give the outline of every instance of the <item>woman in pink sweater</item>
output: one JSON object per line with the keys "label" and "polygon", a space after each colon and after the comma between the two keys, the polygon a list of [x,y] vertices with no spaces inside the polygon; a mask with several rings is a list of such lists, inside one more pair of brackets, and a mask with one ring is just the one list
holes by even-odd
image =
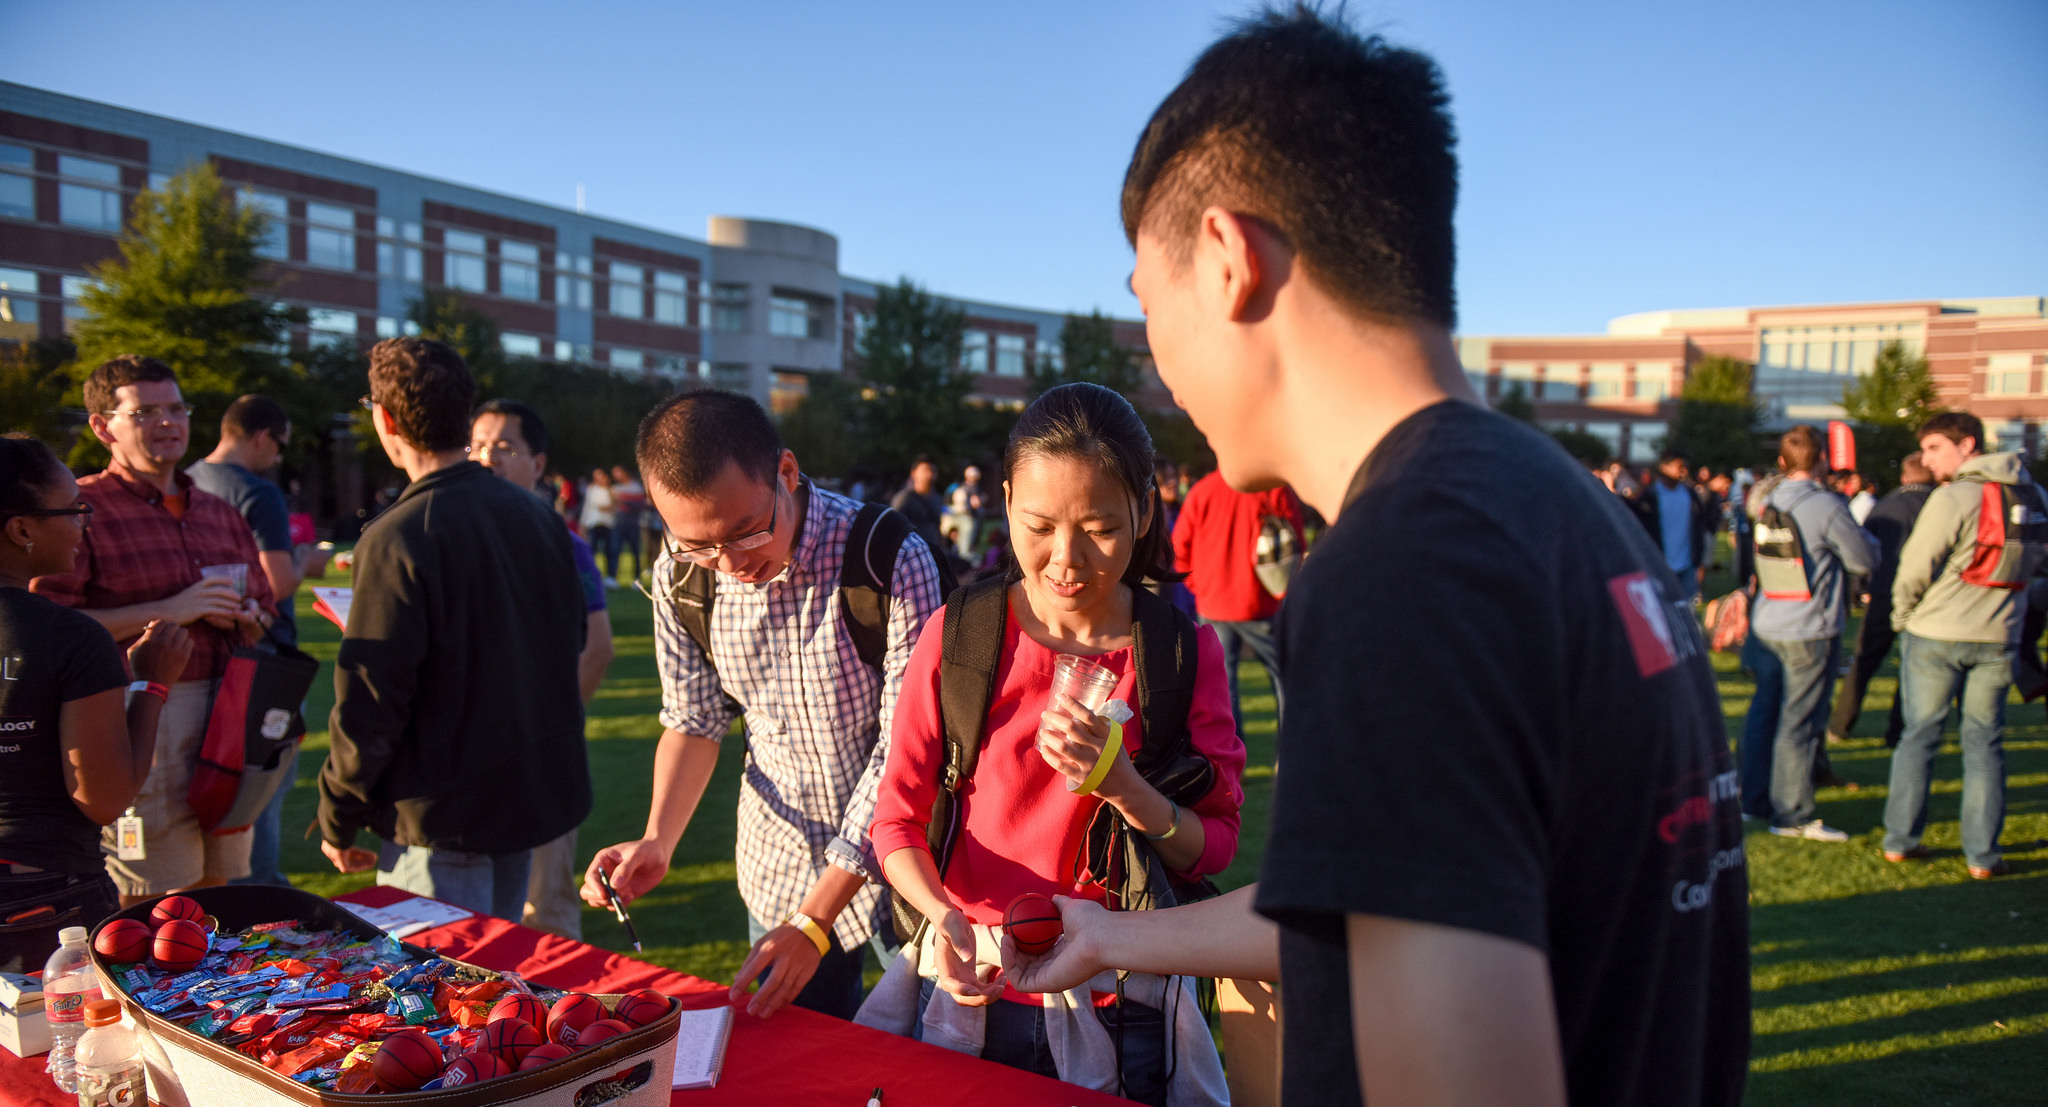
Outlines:
{"label": "woman in pink sweater", "polygon": [[[944,610],[926,624],[905,672],[870,838],[891,886],[934,925],[922,955],[927,968],[918,1012],[941,990],[957,1005],[988,1008],[982,1056],[1072,1080],[1047,1048],[1045,999],[1006,988],[993,945],[1007,905],[1025,891],[1103,900],[1106,892],[1084,861],[1085,829],[1103,804],[1110,804],[1174,874],[1191,878],[1221,871],[1236,855],[1245,753],[1232,716],[1221,648],[1212,629],[1198,629],[1197,684],[1187,719],[1190,747],[1214,765],[1213,785],[1193,803],[1176,804],[1140,776],[1130,758],[1147,741],[1137,717],[1122,724],[1122,746],[1092,795],[1072,794],[1097,766],[1110,737],[1110,722],[1069,699],[1048,704],[1055,662],[1062,653],[1088,656],[1116,675],[1112,697],[1138,709],[1133,660],[1134,590],[1170,565],[1169,535],[1158,522],[1150,437],[1128,402],[1107,388],[1076,384],[1050,390],[1028,409],[1011,435],[1002,466],[1014,560],[1000,653],[977,768],[960,793],[961,821],[945,875],[939,875],[926,836],[945,756],[939,689]],[[1162,1053],[1160,1011],[1099,992],[1096,1013],[1117,1039],[1125,1094],[1150,1100]],[[1041,722],[1058,737],[1039,741]]]}

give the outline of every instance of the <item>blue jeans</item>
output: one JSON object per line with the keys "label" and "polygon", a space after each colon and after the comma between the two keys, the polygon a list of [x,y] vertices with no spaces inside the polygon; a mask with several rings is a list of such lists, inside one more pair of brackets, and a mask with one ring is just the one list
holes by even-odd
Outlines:
{"label": "blue jeans", "polygon": [[1815,819],[1813,772],[1816,757],[1821,748],[1831,705],[1829,696],[1838,666],[1839,637],[1825,639],[1788,641],[1761,639],[1762,646],[1774,655],[1783,669],[1783,690],[1773,745],[1770,796],[1772,826],[1788,828],[1798,826]]}
{"label": "blue jeans", "polygon": [[1741,666],[1754,676],[1755,691],[1746,716],[1738,749],[1741,809],[1744,814],[1766,820],[1771,816],[1770,796],[1774,745],[1784,692],[1784,666],[1755,634],[1746,638],[1740,657]]}
{"label": "blue jeans", "polygon": [[1238,667],[1241,645],[1249,646],[1254,656],[1267,671],[1276,700],[1276,722],[1284,710],[1284,700],[1275,643],[1269,620],[1231,622],[1202,618],[1200,622],[1214,628],[1220,640],[1234,716],[1242,730],[1244,719],[1240,703]]}
{"label": "blue jeans", "polygon": [[249,875],[229,881],[230,884],[292,886],[290,880],[279,870],[281,817],[286,797],[295,785],[298,749],[296,745],[288,755],[288,766],[282,783],[253,823]]}
{"label": "blue jeans", "polygon": [[[822,956],[815,973],[791,1003],[796,1006],[850,1021],[858,1011],[864,999],[863,973],[865,946],[850,951],[839,949],[837,939],[833,936],[831,951]],[[749,915],[749,943],[756,943],[774,927]],[[763,972],[756,979],[757,984],[766,979],[767,973]]]}
{"label": "blue jeans", "polygon": [[1932,764],[1941,744],[1950,701],[1962,689],[1962,717],[1959,729],[1963,773],[1961,839],[1968,866],[1987,869],[2002,860],[1998,842],[2004,819],[2005,765],[2002,741],[2005,708],[2012,679],[2016,648],[2000,643],[1946,641],[1902,633],[1901,694],[1904,700],[1905,728],[1892,759],[1885,822],[1884,850],[1903,853],[1919,845],[1925,829]]}
{"label": "blue jeans", "polygon": [[532,850],[492,854],[380,843],[377,882],[446,902],[480,914],[488,914],[516,923],[522,918],[529,877]]}

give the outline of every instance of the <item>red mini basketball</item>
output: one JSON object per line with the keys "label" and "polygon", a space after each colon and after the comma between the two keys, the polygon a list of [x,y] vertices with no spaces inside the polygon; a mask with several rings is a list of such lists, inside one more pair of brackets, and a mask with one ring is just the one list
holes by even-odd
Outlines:
{"label": "red mini basketball", "polygon": [[380,1088],[388,1093],[416,1089],[436,1076],[442,1069],[441,1047],[424,1031],[415,1027],[398,1031],[381,1044],[373,1061],[372,1072]]}
{"label": "red mini basketball", "polygon": [[459,1058],[442,1072],[442,1086],[450,1088],[466,1084],[479,1083],[510,1074],[513,1070],[495,1055],[487,1052],[472,1052]]}
{"label": "red mini basketball", "polygon": [[491,1009],[487,1021],[496,1022],[505,1019],[518,1019],[537,1029],[546,1026],[549,1013],[548,1007],[535,996],[524,993],[510,993],[499,999]]}
{"label": "red mini basketball", "polygon": [[135,919],[116,919],[105,925],[95,937],[94,946],[99,953],[111,961],[123,963],[136,963],[149,959],[154,935],[150,927]]}
{"label": "red mini basketball", "polygon": [[151,926],[160,927],[165,923],[177,919],[189,920],[203,925],[206,915],[204,909],[193,899],[180,895],[172,895],[162,898],[151,910]]}
{"label": "red mini basketball", "polygon": [[631,1032],[634,1028],[626,1023],[615,1019],[603,1019],[591,1023],[581,1030],[575,1044],[577,1049],[590,1048],[616,1037]]}
{"label": "red mini basketball", "polygon": [[537,1047],[528,1053],[519,1065],[519,1071],[527,1071],[573,1055],[574,1048],[554,1043],[548,1043]]}
{"label": "red mini basketball", "polygon": [[547,1039],[555,1043],[572,1047],[579,1046],[579,1034],[591,1024],[605,1018],[606,1012],[599,1001],[586,994],[572,993],[564,996],[554,1004],[547,1019],[546,1028]]}
{"label": "red mini basketball", "polygon": [[655,1021],[668,1012],[671,1003],[667,997],[651,989],[643,989],[622,997],[616,1002],[613,1018],[634,1027],[645,1026]]}
{"label": "red mini basketball", "polygon": [[158,967],[167,971],[181,973],[191,970],[208,953],[209,945],[206,931],[199,923],[188,919],[173,919],[161,926],[156,933],[153,945],[154,961]]}
{"label": "red mini basketball", "polygon": [[1025,893],[1015,898],[1006,909],[1004,925],[1018,951],[1030,955],[1042,954],[1052,949],[1063,933],[1063,923],[1057,907],[1048,897],[1034,893]]}
{"label": "red mini basketball", "polygon": [[525,1020],[513,1018],[490,1021],[483,1031],[478,1048],[495,1056],[511,1070],[515,1070],[527,1054],[544,1042],[541,1033]]}

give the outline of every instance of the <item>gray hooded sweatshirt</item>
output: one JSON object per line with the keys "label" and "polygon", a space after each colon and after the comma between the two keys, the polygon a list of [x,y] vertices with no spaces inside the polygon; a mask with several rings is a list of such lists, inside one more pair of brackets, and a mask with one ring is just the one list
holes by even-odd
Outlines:
{"label": "gray hooded sweatshirt", "polygon": [[[1960,575],[1974,557],[1984,483],[2027,485],[2033,484],[2019,452],[2004,452],[1971,457],[1959,467],[1956,479],[1932,492],[1903,547],[1893,591],[1892,627],[1921,637],[1947,641],[2017,643],[2027,609],[2027,590],[1988,587],[1965,582]],[[2038,555],[2024,567],[2029,576],[2039,565]]]}

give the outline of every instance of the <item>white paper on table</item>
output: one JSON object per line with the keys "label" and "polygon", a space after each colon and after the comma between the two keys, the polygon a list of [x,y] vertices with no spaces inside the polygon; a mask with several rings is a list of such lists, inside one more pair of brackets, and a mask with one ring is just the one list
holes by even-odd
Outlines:
{"label": "white paper on table", "polygon": [[327,617],[345,631],[352,601],[352,588],[338,587],[313,587],[311,591],[315,598],[314,610]]}
{"label": "white paper on table", "polygon": [[402,939],[416,933],[472,916],[472,912],[450,904],[422,897],[411,897],[379,908],[353,904],[346,905],[351,912],[394,937]]}
{"label": "white paper on table", "polygon": [[728,1006],[680,1012],[675,1049],[675,1063],[671,1089],[707,1088],[715,1086],[720,1075],[733,1023],[733,1009]]}

